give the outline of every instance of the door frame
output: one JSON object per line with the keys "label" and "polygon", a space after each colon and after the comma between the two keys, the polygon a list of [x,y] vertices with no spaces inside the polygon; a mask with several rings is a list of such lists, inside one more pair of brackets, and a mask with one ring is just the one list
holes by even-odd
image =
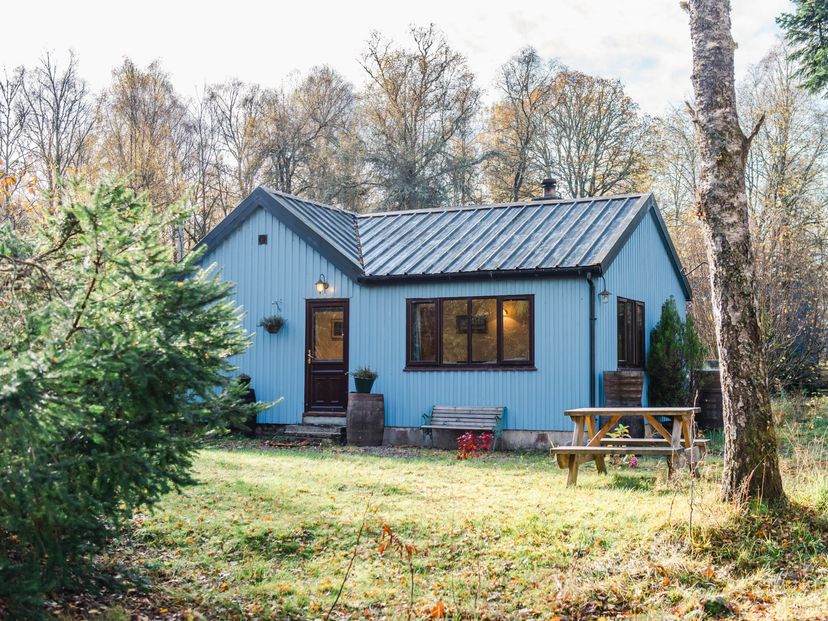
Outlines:
{"label": "door frame", "polygon": [[313,412],[314,415],[321,415],[340,416],[346,413],[349,388],[349,379],[345,384],[345,396],[344,400],[345,406],[342,410],[328,410],[322,411],[312,410],[311,379],[311,367],[307,359],[307,351],[312,348],[313,335],[312,330],[313,309],[317,307],[336,306],[343,306],[343,364],[345,373],[349,373],[349,338],[350,334],[349,317],[349,298],[310,298],[306,300],[305,319],[305,337],[302,355],[304,370],[304,410],[306,414]]}

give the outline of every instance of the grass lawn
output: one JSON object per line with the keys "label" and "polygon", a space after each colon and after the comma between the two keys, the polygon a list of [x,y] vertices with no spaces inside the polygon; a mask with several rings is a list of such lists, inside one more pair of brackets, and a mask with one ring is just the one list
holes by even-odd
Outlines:
{"label": "grass lawn", "polygon": [[352,561],[351,571],[330,619],[396,619],[417,618],[480,619],[709,618],[730,613],[732,618],[828,619],[828,472],[822,427],[801,432],[786,448],[784,483],[794,504],[783,512],[725,506],[716,500],[721,462],[713,455],[692,489],[692,532],[690,484],[685,474],[667,482],[665,462],[642,459],[638,468],[610,465],[608,477],[597,474],[592,464],[582,468],[577,489],[565,488],[566,473],[544,454],[498,454],[460,462],[450,452],[382,449],[379,454],[341,447],[278,449],[242,442],[203,450],[195,467],[200,484],[168,498],[152,513],[136,515],[133,528],[109,561],[136,568],[148,581],[147,589],[114,596],[98,607],[100,618],[125,619],[137,607],[150,618],[206,618],[325,619]]}

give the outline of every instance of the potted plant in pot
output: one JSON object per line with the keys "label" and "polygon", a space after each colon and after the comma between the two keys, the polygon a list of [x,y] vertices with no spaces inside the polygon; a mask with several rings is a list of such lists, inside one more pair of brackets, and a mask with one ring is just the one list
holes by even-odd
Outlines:
{"label": "potted plant in pot", "polygon": [[373,385],[379,374],[369,367],[363,366],[352,372],[357,393],[368,394],[370,393]]}
{"label": "potted plant in pot", "polygon": [[268,333],[275,334],[279,332],[285,323],[285,319],[279,314],[267,316],[260,321],[259,326],[263,327]]}

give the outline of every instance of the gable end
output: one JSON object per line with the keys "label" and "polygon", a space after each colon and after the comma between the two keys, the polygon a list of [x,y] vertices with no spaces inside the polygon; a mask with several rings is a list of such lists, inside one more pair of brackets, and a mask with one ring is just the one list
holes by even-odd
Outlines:
{"label": "gable end", "polygon": [[209,250],[217,247],[258,208],[262,208],[282,222],[310,246],[344,273],[352,280],[356,280],[363,275],[362,268],[349,259],[335,244],[320,234],[294,213],[292,209],[262,188],[257,188],[246,198],[223,220],[200,241],[195,245],[194,250],[204,246]]}

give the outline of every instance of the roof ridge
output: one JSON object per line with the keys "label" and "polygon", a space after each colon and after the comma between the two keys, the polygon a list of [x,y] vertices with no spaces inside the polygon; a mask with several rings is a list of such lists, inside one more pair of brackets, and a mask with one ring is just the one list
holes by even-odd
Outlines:
{"label": "roof ridge", "polygon": [[317,200],[299,196],[294,194],[270,188],[266,186],[260,186],[266,191],[271,194],[280,196],[313,205],[319,207],[343,213],[347,215],[355,218],[359,216],[357,212],[352,211],[339,206],[323,203]]}
{"label": "roof ridge", "polygon": [[467,211],[493,209],[539,207],[553,205],[583,202],[608,201],[621,199],[638,198],[651,194],[651,192],[640,192],[614,195],[604,195],[563,199],[547,200],[537,200],[471,205],[463,205],[444,207],[437,207],[403,210],[367,212],[363,213],[352,212],[358,220],[395,215],[400,215],[460,211]]}
{"label": "roof ridge", "polygon": [[361,213],[338,206],[303,197],[287,192],[270,188],[266,186],[259,186],[270,193],[306,203],[319,207],[343,213],[357,220],[395,215],[403,215],[423,213],[523,207],[543,206],[568,203],[587,202],[593,202],[597,200],[615,200],[623,198],[641,198],[653,192],[633,192],[629,193],[568,198],[532,200],[495,203],[485,203],[469,205],[452,205],[443,207],[439,206],[413,209],[367,212]]}

